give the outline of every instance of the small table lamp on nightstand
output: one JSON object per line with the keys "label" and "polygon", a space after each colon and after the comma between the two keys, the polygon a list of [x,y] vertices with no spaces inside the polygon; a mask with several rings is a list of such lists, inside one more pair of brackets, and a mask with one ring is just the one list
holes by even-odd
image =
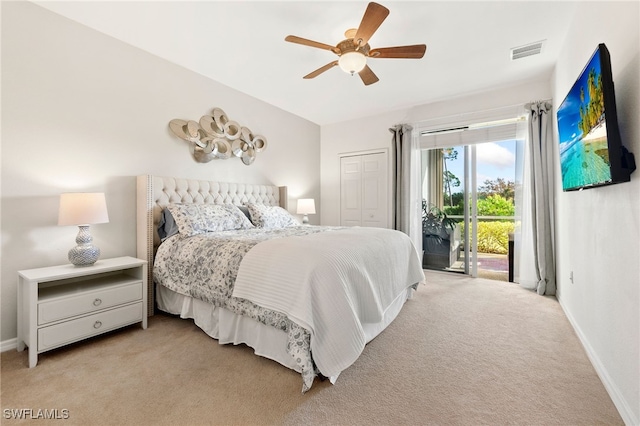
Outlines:
{"label": "small table lamp on nightstand", "polygon": [[78,225],[79,229],[76,239],[77,246],[71,249],[68,254],[69,261],[76,266],[88,266],[94,264],[98,259],[100,255],[100,249],[92,245],[92,237],[89,231],[89,224],[109,223],[105,197],[104,193],[63,193],[60,197],[59,215],[58,226]]}
{"label": "small table lamp on nightstand", "polygon": [[314,199],[299,199],[297,205],[297,214],[301,214],[305,216],[303,216],[303,224],[308,224],[309,222],[308,214],[316,214],[315,208],[315,204]]}

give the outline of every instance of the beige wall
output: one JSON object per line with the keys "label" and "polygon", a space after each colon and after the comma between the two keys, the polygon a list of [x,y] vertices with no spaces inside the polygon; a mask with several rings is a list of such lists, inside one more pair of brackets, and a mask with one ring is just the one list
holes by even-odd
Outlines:
{"label": "beige wall", "polygon": [[[563,193],[560,180],[556,186],[557,272],[559,299],[614,401],[627,424],[640,425],[640,171],[636,170],[631,177],[632,182],[575,192]],[[635,156],[638,167],[640,162],[640,2],[585,2],[578,8],[556,66],[554,81],[555,112],[599,43],[606,43],[611,56],[617,109],[623,143]],[[557,176],[561,176],[557,163]],[[569,278],[573,271],[573,283]]]}
{"label": "beige wall", "polygon": [[[21,2],[2,2],[2,123],[1,215],[2,223],[1,328],[0,340],[4,342],[16,336],[16,292],[17,270],[67,263],[67,251],[73,246],[77,227],[57,227],[58,196],[63,191],[93,191],[106,193],[110,223],[92,226],[94,241],[105,257],[136,255],[135,192],[135,175],[154,174],[211,180],[289,185],[289,208],[294,214],[296,198],[315,198],[320,207],[319,171],[320,129],[317,125],[57,15],[31,3]],[[187,143],[171,135],[167,125],[172,118],[195,119],[209,113],[214,106],[224,109],[228,116],[269,139],[268,149],[259,154],[254,164],[246,167],[238,158],[201,164],[192,160]],[[319,223],[319,214],[310,216],[311,223]]]}

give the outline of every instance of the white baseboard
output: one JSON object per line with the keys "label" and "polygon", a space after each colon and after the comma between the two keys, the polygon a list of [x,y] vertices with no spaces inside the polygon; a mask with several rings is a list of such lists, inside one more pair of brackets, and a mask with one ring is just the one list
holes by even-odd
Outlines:
{"label": "white baseboard", "polygon": [[0,352],[4,352],[17,349],[17,338],[14,338],[3,341],[0,342]]}
{"label": "white baseboard", "polygon": [[587,354],[587,355],[618,411],[626,425],[631,426],[636,426],[640,425],[640,420],[636,418],[631,408],[609,375],[606,369],[591,346],[574,319],[565,307],[561,298],[556,296],[565,314],[581,342]]}

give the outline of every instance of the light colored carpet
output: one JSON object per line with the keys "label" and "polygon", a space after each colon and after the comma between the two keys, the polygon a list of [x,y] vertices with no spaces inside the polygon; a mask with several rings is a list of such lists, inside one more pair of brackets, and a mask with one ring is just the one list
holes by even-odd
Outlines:
{"label": "light colored carpet", "polygon": [[[228,424],[390,424],[477,425],[481,424],[560,425],[624,424],[555,298],[539,296],[512,284],[427,271],[427,286],[421,286],[393,324],[366,347],[361,357],[341,375],[336,385],[317,381],[311,390],[302,396],[300,375],[274,362],[254,355],[248,346],[221,346],[188,321],[161,315],[152,316],[147,331],[135,326],[41,355],[37,368],[28,369],[27,352],[6,351],[1,357],[1,408],[6,409],[68,409],[69,419],[58,424],[179,425]],[[17,423],[3,417],[2,425]]]}

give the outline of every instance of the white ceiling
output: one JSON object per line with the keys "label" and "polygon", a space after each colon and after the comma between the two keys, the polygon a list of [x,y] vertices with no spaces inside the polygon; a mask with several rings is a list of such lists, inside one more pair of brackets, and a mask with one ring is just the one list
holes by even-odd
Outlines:
{"label": "white ceiling", "polygon": [[[549,77],[578,3],[574,2],[508,1],[401,1],[380,0],[391,12],[368,43],[374,48],[425,43],[428,51],[422,59],[370,59],[368,63],[381,81],[365,87],[358,76],[350,76],[336,67],[309,81],[301,77],[337,58],[328,51],[285,42],[284,38],[290,34],[332,45],[344,39],[344,31],[358,26],[368,2],[284,1],[227,1],[169,2],[165,1],[73,2],[36,1],[41,6],[231,87],[321,125],[369,116],[393,110]],[[510,48],[546,39],[542,54],[514,61],[510,60]]]}

